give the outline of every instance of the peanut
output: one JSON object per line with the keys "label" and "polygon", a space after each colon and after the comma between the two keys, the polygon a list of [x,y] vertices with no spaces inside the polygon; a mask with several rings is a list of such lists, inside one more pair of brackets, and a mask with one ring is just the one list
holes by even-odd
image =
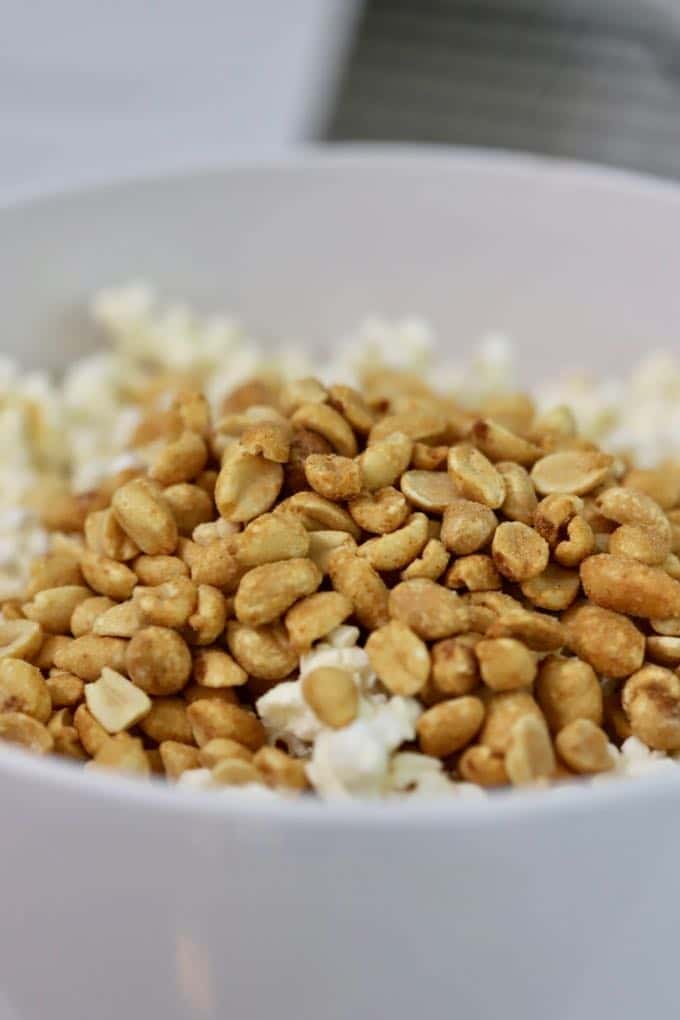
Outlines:
{"label": "peanut", "polygon": [[322,579],[321,572],[311,560],[302,558],[292,558],[283,562],[263,564],[249,571],[241,580],[235,597],[235,612],[239,621],[253,627],[272,622],[288,609],[298,599],[310,594],[318,588]]}
{"label": "peanut", "polygon": [[416,724],[419,746],[423,753],[440,758],[445,758],[464,747],[470,742],[479,730],[484,720],[485,710],[481,700],[472,696],[464,696],[441,702],[425,711]]}
{"label": "peanut", "polygon": [[304,675],[302,682],[303,697],[315,714],[323,724],[333,728],[343,728],[355,719],[358,711],[358,691],[350,673],[346,670],[334,667],[319,667]]}
{"label": "peanut", "polygon": [[598,554],[588,558],[581,564],[580,573],[584,589],[591,600],[604,608],[634,616],[649,618],[662,618],[680,616],[680,582],[669,577],[661,568],[648,566],[633,560],[605,554]]}
{"label": "peanut", "polygon": [[430,658],[427,647],[421,639],[405,624],[397,620],[393,620],[369,634],[365,649],[374,672],[391,693],[396,695],[413,696],[423,689],[430,672]]}
{"label": "peanut", "polygon": [[143,479],[135,479],[120,487],[113,495],[112,508],[116,518],[123,530],[146,555],[169,555],[173,553],[177,544],[177,527],[171,509],[161,495],[150,483]]}

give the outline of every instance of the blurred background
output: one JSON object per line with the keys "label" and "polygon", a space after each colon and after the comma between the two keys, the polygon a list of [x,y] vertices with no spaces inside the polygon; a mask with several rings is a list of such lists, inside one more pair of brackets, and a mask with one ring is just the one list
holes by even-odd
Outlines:
{"label": "blurred background", "polygon": [[680,4],[675,0],[291,0],[165,0],[161,3],[88,0],[0,0],[0,188],[5,191],[168,166],[204,163],[233,153],[269,151],[298,141],[413,141],[491,146],[583,159],[670,176],[680,176]]}

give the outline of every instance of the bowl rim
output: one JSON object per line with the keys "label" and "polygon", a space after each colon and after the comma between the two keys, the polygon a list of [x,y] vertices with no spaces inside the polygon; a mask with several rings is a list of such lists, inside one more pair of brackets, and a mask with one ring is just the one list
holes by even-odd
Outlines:
{"label": "bowl rim", "polygon": [[[502,790],[478,797],[457,796],[453,805],[447,796],[385,799],[337,799],[327,802],[317,797],[286,798],[253,795],[243,791],[200,791],[171,787],[159,781],[146,782],[112,773],[99,773],[56,758],[35,756],[11,745],[0,746],[0,777],[36,784],[48,791],[71,790],[86,800],[97,798],[124,807],[128,803],[164,813],[222,817],[229,820],[249,818],[325,829],[339,826],[362,829],[402,828],[415,822],[431,827],[460,829],[514,824],[533,819],[550,823],[555,812],[573,817],[596,811],[634,808],[643,797],[647,807],[655,803],[668,807],[675,797],[680,803],[680,770],[676,778],[672,769],[630,781],[614,779],[596,784],[574,781],[550,790]],[[243,172],[266,175],[311,170],[417,170],[422,173],[462,170],[548,181],[556,186],[567,184],[591,190],[622,193],[626,197],[680,204],[679,183],[631,171],[564,159],[492,149],[461,147],[358,143],[337,145],[304,145],[274,153],[238,154],[206,161],[185,159],[124,174],[73,177],[6,189],[0,195],[0,230],[2,214],[139,188],[206,177],[217,178]]]}

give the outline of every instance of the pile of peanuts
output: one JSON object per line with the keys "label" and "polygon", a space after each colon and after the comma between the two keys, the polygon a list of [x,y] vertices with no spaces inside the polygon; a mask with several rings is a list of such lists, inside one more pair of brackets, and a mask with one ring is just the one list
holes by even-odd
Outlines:
{"label": "pile of peanuts", "polygon": [[51,752],[99,768],[176,780],[207,776],[212,787],[259,786],[292,793],[314,787],[313,738],[285,742],[262,709],[283,683],[297,682],[305,710],[320,732],[350,731],[362,719],[362,693],[353,669],[327,664],[303,671],[300,662],[339,633],[353,632],[381,703],[405,706],[414,728],[396,749],[404,762],[432,762],[451,783],[491,787],[542,784],[612,771],[619,746],[631,736],[672,756],[680,747],[680,468],[640,469],[580,438],[566,406],[541,415],[523,394],[494,397],[476,411],[465,409],[408,373],[382,370],[366,377],[360,390],[307,378],[282,384],[253,379],[229,394],[215,422],[200,391],[183,391],[150,427],[163,438],[148,469],[132,466],[92,492],[64,497],[50,551],[33,563],[25,597],[5,602],[0,630],[0,737],[42,754]]}

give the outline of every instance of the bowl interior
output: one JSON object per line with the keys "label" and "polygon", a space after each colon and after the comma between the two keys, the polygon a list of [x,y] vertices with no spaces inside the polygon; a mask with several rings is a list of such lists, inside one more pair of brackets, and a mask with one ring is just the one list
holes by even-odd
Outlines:
{"label": "bowl interior", "polygon": [[680,191],[669,184],[567,164],[470,151],[330,150],[200,172],[127,182],[7,204],[0,209],[3,348],[29,365],[57,367],[93,343],[84,309],[94,289],[143,277],[168,295],[187,299],[205,310],[232,310],[255,334],[271,342],[290,339],[324,350],[335,344],[367,314],[394,316],[419,314],[431,321],[445,350],[463,355],[486,329],[503,328],[518,342],[523,380],[530,381],[555,372],[556,367],[587,367],[600,374],[622,369],[652,348],[676,346],[680,301],[675,272],[680,252]]}

